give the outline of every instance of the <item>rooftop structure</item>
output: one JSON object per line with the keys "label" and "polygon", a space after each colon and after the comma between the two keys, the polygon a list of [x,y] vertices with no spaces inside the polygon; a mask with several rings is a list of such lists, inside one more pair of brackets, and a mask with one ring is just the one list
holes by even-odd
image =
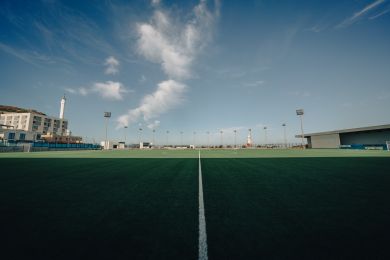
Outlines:
{"label": "rooftop structure", "polygon": [[[306,134],[305,133],[303,137],[307,139],[308,146],[312,148],[338,148],[344,146],[358,145],[367,146],[386,146],[386,141],[390,141],[390,124],[385,125],[381,125],[364,127],[345,129],[322,132],[312,133]],[[296,135],[297,138],[301,138],[303,135]]]}

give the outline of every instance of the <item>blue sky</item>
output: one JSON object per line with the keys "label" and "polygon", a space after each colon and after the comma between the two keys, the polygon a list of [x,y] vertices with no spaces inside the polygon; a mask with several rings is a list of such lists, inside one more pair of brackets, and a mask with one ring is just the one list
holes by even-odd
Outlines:
{"label": "blue sky", "polygon": [[267,126],[267,142],[281,142],[283,138],[282,123],[287,123],[288,140],[300,142],[293,137],[300,132],[300,123],[294,111],[299,108],[305,109],[304,124],[305,132],[312,132],[390,123],[390,0],[302,1],[177,1],[60,1],[56,0],[28,1],[3,0],[0,4],[0,104],[37,109],[50,115],[58,116],[60,99],[65,92],[67,97],[66,116],[73,134],[97,140],[104,138],[104,111],[112,111],[109,129],[110,139],[124,139],[124,125],[128,125],[127,140],[136,142],[141,127],[143,139],[151,139],[151,128],[156,129],[156,143],[165,142],[168,129],[170,142],[179,142],[183,131],[183,142],[192,143],[194,130],[197,142],[207,143],[207,131],[211,132],[211,143],[220,143],[219,130],[224,130],[224,143],[233,142],[233,130],[238,129],[238,142],[243,143],[250,127],[256,144],[265,140],[263,126]]}

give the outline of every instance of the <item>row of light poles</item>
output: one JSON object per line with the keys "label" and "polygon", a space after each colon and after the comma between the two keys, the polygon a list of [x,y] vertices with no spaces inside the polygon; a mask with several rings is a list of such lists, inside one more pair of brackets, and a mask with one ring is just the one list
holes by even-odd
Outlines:
{"label": "row of light poles", "polygon": [[[305,148],[304,141],[303,120],[304,110],[302,109],[298,109],[297,108],[296,113],[300,118],[301,128],[301,136],[302,148]],[[108,147],[108,123],[109,119],[111,116],[111,112],[104,112],[104,117],[106,118],[105,127],[105,148]],[[287,127],[286,122],[282,124],[284,131],[284,141],[285,147],[287,147],[287,143],[286,128]],[[267,144],[267,126],[263,126],[264,132],[264,136],[265,144]],[[237,145],[237,130],[234,130],[234,147],[238,146]],[[139,136],[138,134],[139,143],[141,143],[142,139],[142,133],[143,129],[139,127]],[[220,130],[220,136],[221,146],[223,146],[223,130]],[[124,126],[124,140],[126,144],[126,134],[128,126]],[[210,131],[207,131],[208,139],[207,144],[209,148],[210,145]],[[169,130],[167,130],[166,133],[166,142],[168,145],[169,141]],[[193,142],[195,146],[196,144],[196,133],[194,130],[193,135]],[[183,146],[183,136],[184,132],[180,131],[181,146],[182,144]],[[155,144],[155,136],[156,130],[154,129],[152,130],[153,134],[153,144]],[[249,133],[251,137],[251,133],[252,129],[249,129]]]}
{"label": "row of light poles", "polygon": [[[284,129],[284,143],[287,147],[286,125],[287,126],[284,122],[282,125]],[[143,130],[144,129],[140,128],[138,130],[138,142],[141,143]],[[234,147],[237,147],[237,136],[238,130],[233,130],[234,136]],[[222,146],[224,144],[223,139],[224,130],[220,130],[219,132],[220,136],[220,142]],[[265,144],[267,144],[267,126],[263,127],[264,132],[264,136]],[[124,140],[126,144],[127,138],[127,132],[128,126],[124,126]],[[180,131],[180,145],[184,145],[183,141],[183,137],[184,133],[183,131]],[[206,131],[207,136],[207,145],[210,146],[210,131]],[[155,144],[156,139],[155,137],[156,131],[154,128],[152,131],[153,134],[152,139],[153,144]],[[105,116],[107,118],[106,123],[106,144],[108,143],[107,136],[107,129],[108,121],[109,115]],[[166,132],[166,142],[168,145],[169,141],[169,135],[170,131],[168,129]],[[193,140],[194,146],[196,143],[196,136],[197,132],[195,130],[193,133]],[[251,136],[252,129],[248,129],[248,130]]]}

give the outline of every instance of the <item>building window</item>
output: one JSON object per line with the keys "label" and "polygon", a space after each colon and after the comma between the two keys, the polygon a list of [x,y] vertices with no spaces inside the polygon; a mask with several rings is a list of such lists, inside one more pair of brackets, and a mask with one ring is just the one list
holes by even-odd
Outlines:
{"label": "building window", "polygon": [[10,140],[14,140],[15,138],[15,133],[10,133],[12,132],[8,133],[8,139]]}
{"label": "building window", "polygon": [[20,133],[19,140],[25,140],[26,134],[24,133]]}

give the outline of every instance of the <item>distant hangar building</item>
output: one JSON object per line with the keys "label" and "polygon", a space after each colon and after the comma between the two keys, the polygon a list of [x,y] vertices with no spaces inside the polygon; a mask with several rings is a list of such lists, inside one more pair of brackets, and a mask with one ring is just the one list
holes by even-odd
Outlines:
{"label": "distant hangar building", "polygon": [[[304,134],[304,138],[308,139],[307,140],[308,148],[359,148],[363,149],[366,148],[375,147],[379,148],[382,147],[386,150],[386,142],[390,142],[390,124],[382,125],[347,129],[323,132]],[[301,135],[296,135],[297,138],[301,138]]]}

